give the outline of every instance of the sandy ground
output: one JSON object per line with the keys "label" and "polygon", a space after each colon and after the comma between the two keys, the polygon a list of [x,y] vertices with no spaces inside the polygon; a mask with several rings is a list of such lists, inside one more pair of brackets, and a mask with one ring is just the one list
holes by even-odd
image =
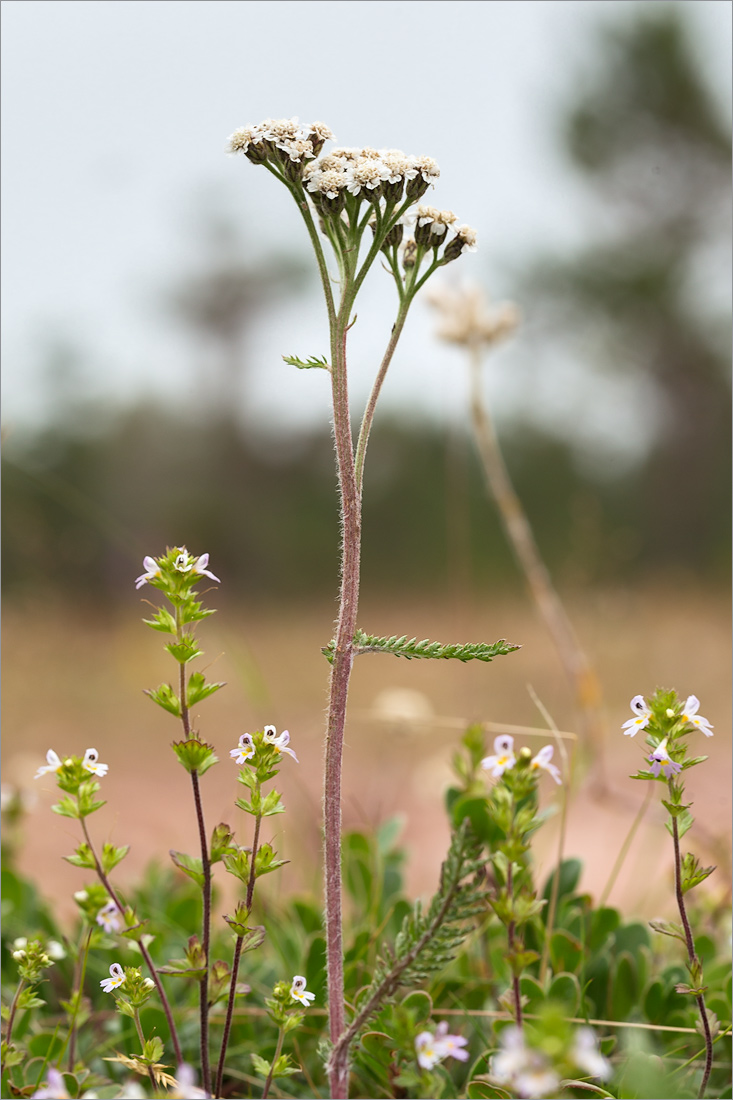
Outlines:
{"label": "sandy ground", "polygon": [[[102,782],[107,804],[90,822],[96,840],[132,845],[129,857],[114,874],[125,884],[154,856],[164,861],[170,848],[194,852],[197,845],[189,780],[168,746],[179,735],[176,720],[153,705],[141,691],[171,677],[173,661],[162,650],[163,637],[142,626],[135,594],[113,620],[93,621],[65,607],[8,607],[4,614],[3,781],[35,790],[39,800],[23,827],[22,864],[65,915],[74,911],[71,894],[84,883],[84,873],[61,860],[79,843],[75,822],[50,813],[54,783],[31,778],[48,750],[80,754],[93,744],[111,770]],[[405,633],[448,641],[511,639],[524,648],[491,664],[408,661],[375,654],[359,658],[352,682],[344,777],[344,823],[347,828],[374,825],[396,814],[403,818],[410,892],[429,893],[435,884],[448,833],[441,797],[450,780],[450,758],[468,721],[536,727],[545,725],[526,689],[531,684],[561,730],[575,730],[570,693],[551,644],[526,601],[483,598],[470,603],[430,599],[363,602],[360,620],[365,629],[382,634]],[[697,821],[689,847],[720,866],[713,880],[720,891],[729,881],[731,773],[729,601],[727,595],[668,586],[663,588],[579,593],[568,603],[579,633],[596,664],[604,690],[607,724],[601,759],[580,743],[575,752],[565,853],[584,860],[583,887],[598,897],[647,786],[627,778],[640,764],[643,746],[621,735],[631,696],[664,686],[700,696],[702,713],[715,725],[715,739],[697,738],[696,751],[710,753],[710,762],[690,772],[688,787]],[[319,649],[330,638],[332,603],[272,610],[225,607],[199,628],[209,678],[227,680],[227,687],[199,708],[198,728],[215,746],[222,762],[202,779],[208,827],[227,820],[248,843],[249,820],[232,805],[241,792],[228,752],[242,732],[270,723],[289,730],[301,764],[285,759],[280,785],[288,813],[269,822],[278,850],[291,861],[274,888],[286,891],[318,889],[321,747],[328,667]],[[657,791],[609,900],[642,917],[672,914],[670,846]],[[538,834],[537,859],[542,877],[556,859],[559,814]],[[550,739],[540,730],[523,740],[535,750]],[[548,776],[543,783],[543,798],[557,801],[558,791]]]}

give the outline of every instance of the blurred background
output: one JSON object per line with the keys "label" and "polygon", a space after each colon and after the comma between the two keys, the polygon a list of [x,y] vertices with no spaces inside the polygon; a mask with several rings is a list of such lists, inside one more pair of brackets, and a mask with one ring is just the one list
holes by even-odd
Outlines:
{"label": "blurred background", "polygon": [[[201,635],[214,678],[229,681],[202,713],[202,732],[225,758],[242,730],[270,722],[289,727],[302,765],[286,777],[288,888],[317,887],[320,748],[327,673],[319,648],[331,638],[338,534],[327,377],[284,365],[282,354],[319,355],[327,350],[327,330],[308,241],[290,198],[265,171],[224,153],[231,130],[272,115],[326,121],[342,145],[392,146],[435,157],[442,170],[433,200],[479,230],[479,250],[445,271],[521,308],[522,327],[486,364],[485,387],[510,470],[543,554],[602,683],[608,722],[604,753],[580,745],[568,850],[585,858],[587,889],[599,892],[643,793],[625,777],[639,765],[640,749],[618,733],[632,695],[666,685],[697,696],[715,729],[714,763],[693,773],[702,843],[728,867],[730,800],[730,5],[720,0],[661,2],[288,2],[7,0],[3,7],[4,297],[3,528],[5,781],[41,797],[23,827],[23,851],[50,893],[68,897],[76,874],[58,860],[76,843],[70,823],[49,816],[50,784],[29,780],[49,746],[68,754],[95,745],[109,766],[105,838],[134,845],[122,875],[143,867],[153,849],[194,844],[193,816],[179,810],[186,786],[166,746],[178,731],[140,692],[171,675],[159,638],[139,623],[147,608],[131,586],[144,557],[175,543],[208,554],[222,585]],[[562,729],[575,729],[572,698],[485,490],[470,433],[467,368],[461,350],[439,343],[430,307],[417,301],[385,387],[366,471],[362,627],[460,642],[508,637],[524,648],[488,666],[433,667],[373,657],[356,668],[346,770],[345,823],[363,826],[402,813],[415,891],[431,887],[448,835],[440,804],[453,750],[465,721],[544,725],[526,687],[530,683]],[[353,406],[359,415],[396,311],[391,281],[376,269],[364,291],[351,356]],[[667,903],[669,868],[642,832],[612,900],[651,913]],[[225,763],[207,777],[212,820],[231,819],[232,777]],[[555,835],[549,825],[540,858],[552,861]]]}

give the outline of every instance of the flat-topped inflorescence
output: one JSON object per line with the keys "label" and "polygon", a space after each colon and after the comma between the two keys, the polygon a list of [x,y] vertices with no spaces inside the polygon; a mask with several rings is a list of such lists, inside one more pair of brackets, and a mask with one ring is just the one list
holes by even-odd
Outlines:
{"label": "flat-topped inflorescence", "polygon": [[[304,196],[309,200],[320,220],[321,229],[338,253],[356,255],[366,223],[370,224],[380,250],[391,256],[393,274],[398,277],[398,248],[402,246],[400,268],[409,273],[410,284],[417,284],[417,270],[424,254],[433,251],[431,270],[476,247],[476,232],[468,226],[457,226],[456,214],[420,204],[411,217],[416,236],[402,243],[405,212],[422,198],[440,176],[440,169],[432,156],[407,154],[399,149],[378,149],[371,147],[338,147],[320,155],[324,144],[334,136],[324,123],[301,125],[296,118],[279,120],[269,119],[236,130],[229,139],[229,152],[244,154],[252,163],[264,165],[287,185],[299,202]],[[363,217],[362,206],[366,201],[374,210],[373,217]]]}

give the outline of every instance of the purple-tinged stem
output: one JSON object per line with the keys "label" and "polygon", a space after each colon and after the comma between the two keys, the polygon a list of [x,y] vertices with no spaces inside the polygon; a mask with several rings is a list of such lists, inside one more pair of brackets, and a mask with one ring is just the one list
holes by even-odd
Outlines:
{"label": "purple-tinged stem", "polygon": [[[136,941],[153,980],[156,986],[167,1021],[178,1065],[183,1062],[183,1057],[169,1002],[166,995],[156,968],[142,938]],[[98,876],[120,913],[124,918],[125,908],[111,884],[102,867],[92,843],[84,817],[80,819],[85,839],[94,860],[96,871]]]}
{"label": "purple-tinged stem", "polygon": [[[684,931],[689,960],[690,964],[699,964],[699,960],[696,954],[692,932],[687,914],[682,887],[681,870],[681,858],[677,817],[672,817],[672,831],[674,847],[675,877],[675,890],[677,903]],[[706,1049],[706,1060],[698,1098],[703,1099],[711,1072],[713,1059],[713,1043],[703,994],[701,993],[695,997],[702,1023]]]}
{"label": "purple-tinged stem", "polygon": [[[231,1030],[238,972],[243,940],[243,936],[238,936],[236,940],[232,966],[230,985],[221,1051],[217,1071],[215,1095],[221,1095],[226,1054]],[[255,866],[262,817],[261,813],[256,815],[252,850],[250,858],[250,872],[245,902],[248,919],[252,909],[254,890],[256,877]],[[259,794],[261,784],[257,783],[257,793]]]}

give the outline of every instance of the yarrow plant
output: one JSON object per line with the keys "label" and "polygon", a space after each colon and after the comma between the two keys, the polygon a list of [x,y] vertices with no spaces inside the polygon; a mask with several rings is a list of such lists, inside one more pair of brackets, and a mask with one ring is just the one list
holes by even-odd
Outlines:
{"label": "yarrow plant", "polygon": [[[476,232],[467,225],[457,225],[456,214],[419,202],[440,177],[438,165],[429,156],[413,156],[394,149],[339,147],[323,154],[324,144],[334,136],[324,123],[301,124],[295,119],[271,119],[236,130],[229,139],[230,151],[264,167],[288,189],[298,208],[313,246],[323,288],[330,335],[329,356],[285,357],[295,367],[326,369],[331,379],[334,436],[341,505],[341,588],[335,635],[328,654],[331,665],[330,693],[327,722],[324,785],[324,849],[330,1041],[342,1052],[328,1063],[332,1096],[347,1096],[348,1052],[338,1043],[347,1030],[344,996],[341,878],[341,775],[347,700],[356,644],[359,598],[363,475],[367,446],[378,398],[414,297],[435,271],[476,247]],[[347,333],[356,322],[355,301],[369,271],[379,257],[394,281],[398,300],[397,314],[355,440],[352,431],[348,390]],[[329,267],[324,241],[336,266],[335,285]],[[499,648],[496,652],[508,652],[512,647]]]}

